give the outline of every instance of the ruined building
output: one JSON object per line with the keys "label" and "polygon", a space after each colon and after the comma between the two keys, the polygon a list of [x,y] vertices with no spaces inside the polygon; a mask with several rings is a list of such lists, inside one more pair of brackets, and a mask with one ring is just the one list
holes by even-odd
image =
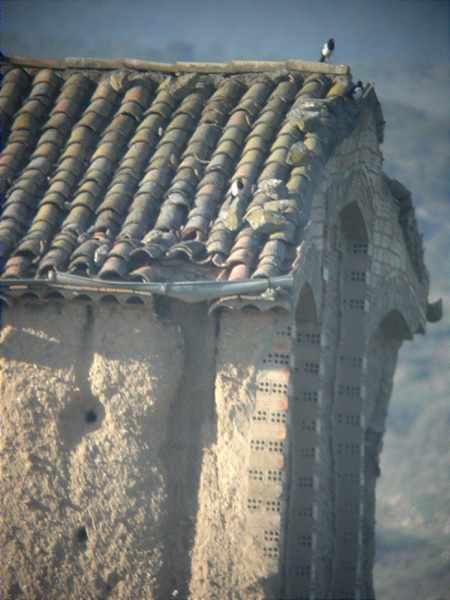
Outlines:
{"label": "ruined building", "polygon": [[379,456],[398,349],[439,315],[438,307],[427,303],[429,282],[409,191],[382,171],[383,116],[372,84],[357,99],[350,94],[351,76],[348,66],[297,61],[163,64],[136,61],[9,59],[1,63],[0,111],[2,127],[0,245],[2,320],[0,343],[0,514],[0,587],[5,599],[137,599],[248,600],[373,598],[375,488]]}

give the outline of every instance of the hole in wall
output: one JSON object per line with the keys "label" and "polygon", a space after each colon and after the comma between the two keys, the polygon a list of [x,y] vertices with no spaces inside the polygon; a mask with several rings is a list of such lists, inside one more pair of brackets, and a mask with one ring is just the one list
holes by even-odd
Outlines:
{"label": "hole in wall", "polygon": [[85,412],[85,422],[91,424],[96,422],[98,417],[96,411],[94,410],[89,410]]}
{"label": "hole in wall", "polygon": [[58,428],[61,439],[66,449],[70,451],[74,449],[81,441],[84,435],[90,434],[101,427],[105,414],[105,410],[102,404],[90,393],[77,390],[72,395],[58,417]]}

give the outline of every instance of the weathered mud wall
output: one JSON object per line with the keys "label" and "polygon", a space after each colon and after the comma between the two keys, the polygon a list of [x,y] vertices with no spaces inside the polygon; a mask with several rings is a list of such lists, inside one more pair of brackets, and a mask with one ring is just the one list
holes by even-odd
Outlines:
{"label": "weathered mud wall", "polygon": [[0,346],[1,426],[0,451],[1,479],[0,572],[3,597],[11,599],[147,598],[167,599],[176,588],[181,594],[190,568],[186,550],[192,539],[201,444],[209,437],[203,419],[211,419],[210,353],[207,323],[195,321],[205,307],[184,311],[181,326],[170,319],[158,322],[146,307],[94,306],[74,303],[40,305],[21,303],[4,312]]}
{"label": "weathered mud wall", "polygon": [[217,414],[217,439],[204,453],[199,493],[199,508],[193,557],[191,597],[196,600],[221,600],[226,597],[235,600],[265,600],[279,597],[282,576],[279,565],[280,549],[283,545],[283,515],[285,507],[284,439],[285,431],[282,423],[267,423],[262,420],[264,413],[285,415],[287,407],[287,391],[279,395],[276,406],[258,396],[258,389],[270,384],[270,379],[274,365],[267,362],[272,346],[273,337],[282,324],[272,313],[223,313],[220,318],[220,329],[217,340],[215,398]]}
{"label": "weathered mud wall", "polygon": [[426,283],[418,281],[407,252],[398,219],[398,210],[382,174],[375,126],[369,112],[327,165],[315,198],[305,243],[315,246],[315,275],[306,265],[297,278],[308,285],[316,317],[300,316],[306,300],[301,294],[297,316],[270,312],[235,312],[207,317],[206,306],[190,306],[158,300],[157,317],[149,308],[107,305],[20,303],[4,311],[0,348],[0,472],[1,482],[0,573],[6,597],[14,599],[103,598],[161,600],[189,597],[193,600],[276,600],[280,598],[373,598],[372,571],[374,552],[375,488],[378,461],[397,350],[402,340],[419,330],[427,295]]}

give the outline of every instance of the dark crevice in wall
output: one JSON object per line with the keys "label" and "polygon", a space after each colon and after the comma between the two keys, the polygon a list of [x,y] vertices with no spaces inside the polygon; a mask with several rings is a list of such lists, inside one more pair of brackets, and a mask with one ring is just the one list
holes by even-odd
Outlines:
{"label": "dark crevice in wall", "polygon": [[193,547],[198,509],[198,499],[203,451],[215,442],[216,436],[214,385],[216,341],[215,322],[208,318],[206,306],[202,304],[188,305],[172,300],[167,300],[160,316],[175,322],[180,329],[180,341],[183,345],[184,360],[183,371],[178,387],[178,391],[170,408],[168,420],[168,435],[160,454],[167,474],[167,522],[162,561],[163,566],[158,576],[158,589],[155,599],[166,600],[173,597],[185,598],[189,596],[189,584],[191,577],[191,552]]}

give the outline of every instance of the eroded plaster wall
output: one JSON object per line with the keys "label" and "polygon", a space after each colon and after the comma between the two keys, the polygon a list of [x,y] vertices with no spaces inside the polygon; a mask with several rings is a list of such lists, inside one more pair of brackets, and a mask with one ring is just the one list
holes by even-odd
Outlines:
{"label": "eroded plaster wall", "polygon": [[217,440],[204,452],[199,493],[199,508],[194,549],[191,588],[192,598],[196,600],[220,600],[224,598],[262,600],[280,597],[283,578],[285,528],[287,469],[287,422],[289,367],[289,349],[283,346],[283,340],[289,341],[287,330],[290,321],[285,314],[280,316],[255,310],[251,312],[224,312],[220,315],[217,342],[215,396],[217,416]]}
{"label": "eroded plaster wall", "polygon": [[[192,596],[192,600],[372,597],[376,469],[398,346],[403,338],[421,328],[427,283],[419,282],[407,254],[398,220],[398,211],[382,175],[375,125],[369,112],[327,165],[320,188],[316,193],[305,243],[314,245],[314,269],[301,265],[296,284],[299,289],[309,284],[316,314],[233,311],[208,317],[205,305],[192,306],[168,301],[158,302],[157,316],[148,308],[65,303],[44,305],[20,303],[4,313],[0,352],[2,517],[0,566],[10,598],[102,597],[163,599]],[[387,351],[370,348],[386,316],[394,334]],[[300,294],[299,309],[306,303]]]}
{"label": "eroded plaster wall", "polygon": [[182,311],[173,305],[167,319],[157,320],[148,307],[127,307],[88,305],[81,303],[43,304],[21,302],[4,312],[0,348],[0,406],[1,540],[0,567],[2,591],[7,598],[45,599],[78,598],[168,599],[174,590],[183,595],[191,566],[186,552],[193,538],[201,447],[211,439],[211,364],[214,330],[205,323],[205,307]]}

